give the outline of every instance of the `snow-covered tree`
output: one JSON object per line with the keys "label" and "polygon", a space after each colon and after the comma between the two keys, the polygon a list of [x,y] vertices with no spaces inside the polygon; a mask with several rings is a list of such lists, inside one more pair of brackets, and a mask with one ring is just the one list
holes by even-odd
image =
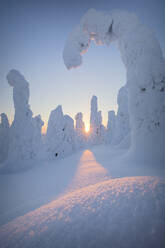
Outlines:
{"label": "snow-covered tree", "polygon": [[68,115],[64,115],[64,132],[65,134],[63,143],[64,153],[65,156],[70,154],[74,152],[76,149],[75,133],[74,126],[74,120]]}
{"label": "snow-covered tree", "polygon": [[[129,135],[130,131],[129,117],[128,108],[128,91],[126,86],[122,86],[124,87],[121,87],[118,93],[117,100],[118,105],[118,109],[116,119],[116,123],[114,135],[111,144],[114,145],[118,145]],[[131,146],[129,145],[131,144],[127,144],[127,147]]]}
{"label": "snow-covered tree", "polygon": [[100,111],[98,111],[98,125],[99,129],[98,127],[99,133],[98,131],[99,139],[99,143],[101,144],[105,142],[106,136],[106,130],[103,124],[102,123],[102,112]]}
{"label": "snow-covered tree", "polygon": [[91,103],[90,121],[90,143],[96,144],[97,142],[98,144],[98,136],[99,130],[98,115],[97,97],[96,96],[92,96]]}
{"label": "snow-covered tree", "polygon": [[46,137],[46,150],[48,158],[54,159],[53,158],[59,157],[59,145],[60,147],[64,136],[64,121],[63,116],[62,107],[59,105],[56,109],[51,111],[49,118],[47,130]]}
{"label": "snow-covered tree", "polygon": [[42,127],[44,124],[44,122],[42,120],[40,115],[38,115],[36,116],[32,119],[34,127],[35,127],[35,131],[33,137],[33,145],[35,153],[35,155],[36,153],[38,158],[44,157],[43,156],[43,148],[42,133]]}
{"label": "snow-covered tree", "polygon": [[157,164],[157,160],[164,165],[165,157],[164,149],[165,145],[165,134],[164,130],[165,124],[165,61],[159,44],[153,32],[139,21],[135,14],[126,11],[116,10],[110,12],[102,11],[98,11],[91,9],[82,17],[80,24],[73,31],[68,38],[63,53],[64,62],[67,68],[78,67],[82,62],[82,54],[87,51],[91,40],[95,40],[96,44],[105,44],[109,45],[111,42],[117,40],[122,60],[127,70],[128,102],[128,108],[130,116],[131,134],[131,146],[129,156],[133,159],[150,164],[151,163]]}
{"label": "snow-covered tree", "polygon": [[114,111],[112,110],[113,111],[109,111],[108,114],[108,120],[106,134],[106,142],[107,144],[111,144],[112,141],[115,133],[115,128],[116,124],[115,126],[116,120],[116,116]]}
{"label": "snow-covered tree", "polygon": [[75,129],[76,145],[77,149],[83,147],[84,147],[84,146],[86,142],[86,138],[84,133],[85,129],[85,125],[83,121],[83,114],[80,112],[76,114],[75,119],[76,120]]}
{"label": "snow-covered tree", "polygon": [[99,144],[103,142],[104,141],[105,129],[103,125],[102,124],[102,118],[101,111],[98,111],[97,98],[96,96],[93,96],[91,100],[91,106],[90,123],[90,132],[89,143],[92,144]]}
{"label": "snow-covered tree", "polygon": [[67,155],[71,153],[75,150],[75,141],[74,126],[74,122],[72,118],[67,115],[63,115],[62,107],[60,104],[55,110],[51,111],[48,123],[48,127],[47,130],[45,143],[46,149],[46,155],[49,159],[53,159],[66,156]]}
{"label": "snow-covered tree", "polygon": [[34,126],[34,121],[32,117],[33,114],[28,103],[30,94],[29,89],[29,83],[25,80],[24,76],[20,74],[18,70],[12,70],[8,73],[7,78],[9,85],[13,87],[13,96],[15,111],[14,119],[10,128],[9,147],[9,153],[7,161],[7,165],[11,164],[14,168],[19,166],[18,170],[29,165],[23,162],[33,159],[37,156],[35,147],[36,147],[35,138],[36,140],[36,132],[39,132],[38,127]]}
{"label": "snow-covered tree", "polygon": [[0,163],[5,161],[7,159],[9,147],[9,124],[7,116],[5,113],[2,113],[0,116],[1,116],[0,131]]}

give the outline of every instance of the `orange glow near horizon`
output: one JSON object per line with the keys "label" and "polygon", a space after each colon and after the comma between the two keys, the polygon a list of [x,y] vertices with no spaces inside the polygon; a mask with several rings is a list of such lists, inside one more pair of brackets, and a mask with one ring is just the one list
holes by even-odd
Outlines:
{"label": "orange glow near horizon", "polygon": [[85,124],[85,133],[89,133],[90,129],[90,128],[89,124]]}
{"label": "orange glow near horizon", "polygon": [[42,134],[46,134],[47,128],[47,124],[44,124],[44,126],[42,126]]}

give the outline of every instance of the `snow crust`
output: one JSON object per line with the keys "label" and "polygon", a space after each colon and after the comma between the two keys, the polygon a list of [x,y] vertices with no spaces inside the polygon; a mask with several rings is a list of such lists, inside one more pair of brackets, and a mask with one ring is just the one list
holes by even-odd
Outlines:
{"label": "snow crust", "polygon": [[129,248],[136,247],[164,247],[164,233],[165,223],[164,214],[165,202],[164,198],[165,190],[165,184],[163,180],[155,177],[133,177],[129,178],[122,178],[109,180],[71,192],[44,206],[14,220],[0,228],[0,234],[1,246],[10,248],[21,247],[58,247],[81,247],[125,247]]}
{"label": "snow crust", "polygon": [[164,247],[164,228],[165,224],[164,213],[165,203],[164,196],[165,190],[164,169],[156,166],[152,167],[145,167],[133,164],[124,165],[121,158],[119,166],[113,165],[113,158],[117,156],[121,157],[125,150],[111,149],[107,146],[96,146],[89,150],[82,151],[71,156],[61,160],[45,162],[38,161],[37,165],[33,169],[20,174],[0,175],[0,193],[1,197],[0,212],[0,247],[32,247],[68,247],[109,247],[109,245],[116,247]]}
{"label": "snow crust", "polygon": [[[117,40],[119,49],[121,54],[121,58],[127,70],[128,104],[128,111],[130,116],[131,134],[131,146],[128,156],[135,161],[141,156],[148,164],[153,161],[159,161],[164,167],[165,155],[163,148],[165,145],[165,134],[164,130],[165,124],[165,61],[159,44],[153,32],[139,21],[135,14],[120,10],[114,10],[110,12],[97,11],[93,9],[91,9],[85,13],[76,29],[75,28],[68,38],[64,49],[63,56],[65,65],[69,68],[75,67],[80,65],[82,61],[81,55],[88,49],[91,40],[95,40],[96,44],[104,44],[109,45],[111,41]],[[150,154],[152,154],[152,160],[150,155]]]}

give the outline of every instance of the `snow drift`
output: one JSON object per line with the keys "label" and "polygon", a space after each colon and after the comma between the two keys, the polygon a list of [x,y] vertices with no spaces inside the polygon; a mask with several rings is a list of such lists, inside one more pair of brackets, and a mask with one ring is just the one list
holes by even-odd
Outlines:
{"label": "snow drift", "polygon": [[12,221],[0,228],[0,239],[1,247],[16,248],[23,247],[27,248],[44,247],[69,248],[99,247],[133,248],[143,247],[147,248],[156,247],[164,248],[165,242],[164,234],[165,224],[165,217],[164,213],[165,205],[165,201],[164,197],[165,191],[165,185],[164,181],[156,177],[131,177],[109,180],[71,192],[44,206]]}

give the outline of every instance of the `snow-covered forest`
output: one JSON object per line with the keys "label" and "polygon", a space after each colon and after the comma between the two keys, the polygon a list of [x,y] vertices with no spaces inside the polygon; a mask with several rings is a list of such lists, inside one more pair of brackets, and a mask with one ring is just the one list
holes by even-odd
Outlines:
{"label": "snow-covered forest", "polygon": [[14,119],[10,127],[6,113],[1,113],[0,136],[1,144],[0,151],[1,171],[6,172],[22,171],[34,166],[34,160],[53,160],[64,157],[84,148],[102,144],[109,144],[126,148],[130,148],[130,130],[128,108],[128,98],[127,87],[125,86],[120,89],[118,95],[118,111],[116,116],[113,110],[108,113],[108,122],[106,128],[102,123],[102,116],[101,111],[98,111],[98,104],[96,96],[92,96],[91,102],[90,123],[90,129],[89,133],[85,133],[85,125],[83,121],[83,114],[80,112],[75,115],[75,126],[74,121],[69,115],[63,113],[62,106],[60,105],[50,112],[46,134],[42,134],[42,127],[44,124],[40,115],[34,116],[29,104],[30,89],[29,84],[24,77],[19,71],[12,69],[7,76],[8,84],[13,87],[13,99],[15,111]]}
{"label": "snow-covered forest", "polygon": [[109,109],[107,126],[103,126],[102,113],[99,109],[97,96],[92,95],[90,105],[90,131],[86,132],[82,112],[77,113],[74,120],[64,112],[61,105],[57,106],[50,112],[46,134],[42,134],[42,127],[44,123],[40,115],[34,116],[29,104],[30,85],[19,71],[12,69],[7,75],[7,82],[13,89],[13,100],[15,111],[14,119],[10,126],[6,113],[1,113],[0,136],[0,192],[4,203],[0,207],[0,247],[7,248],[25,247],[30,248],[44,247],[67,248],[98,247],[133,248],[165,247],[164,231],[165,227],[165,74],[165,60],[158,41],[152,31],[140,22],[136,15],[125,11],[116,10],[109,12],[90,9],[84,15],[78,24],[68,36],[63,53],[64,62],[68,70],[82,65],[82,56],[89,48],[92,41],[99,45],[110,45],[113,41],[117,42],[121,57],[127,71],[126,83],[119,89],[117,97],[117,114],[113,109]]}

